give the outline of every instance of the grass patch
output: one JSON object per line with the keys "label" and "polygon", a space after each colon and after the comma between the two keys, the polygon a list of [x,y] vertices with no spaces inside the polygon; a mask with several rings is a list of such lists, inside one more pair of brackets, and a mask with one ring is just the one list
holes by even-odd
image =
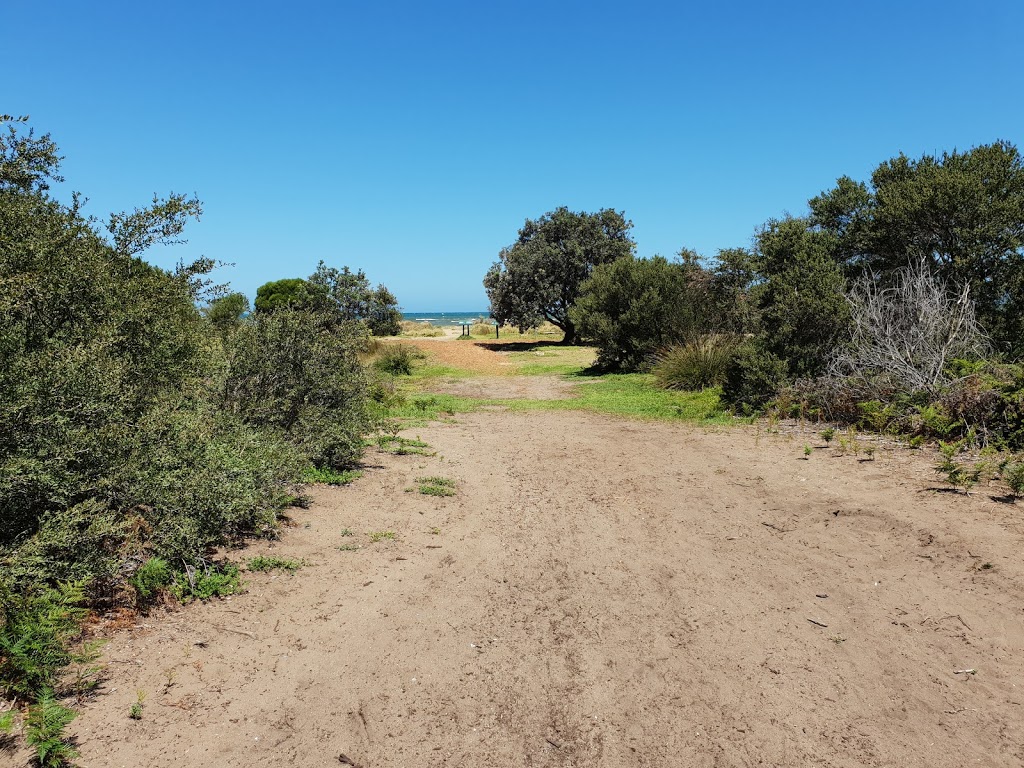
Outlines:
{"label": "grass patch", "polygon": [[293,573],[302,567],[302,562],[298,560],[273,556],[258,556],[249,560],[247,567],[248,571],[259,572],[268,572],[276,570],[281,570]]}
{"label": "grass patch", "polygon": [[421,440],[405,438],[395,435],[380,435],[377,439],[377,445],[384,452],[396,455],[415,455],[432,456],[436,453],[429,450],[429,445]]}
{"label": "grass patch", "polygon": [[330,468],[318,468],[314,466],[309,466],[304,473],[304,480],[308,483],[318,483],[330,485],[341,486],[350,484],[359,478],[363,475],[363,471],[359,470],[337,470]]}
{"label": "grass patch", "polygon": [[426,495],[443,497],[448,496],[454,496],[456,493],[455,487],[456,487],[455,481],[447,478],[435,476],[425,477],[417,478],[418,489],[419,493]]}
{"label": "grass patch", "polygon": [[508,353],[508,360],[516,365],[515,373],[521,375],[577,375],[594,365],[596,354],[594,348],[573,346],[569,347],[555,346],[544,346],[533,350]]}
{"label": "grass patch", "polygon": [[383,540],[394,540],[398,537],[394,531],[386,530],[379,531],[369,532],[368,536],[371,543],[377,543]]}
{"label": "grass patch", "polygon": [[338,549],[341,551],[345,551],[349,552],[358,550],[360,547],[356,544],[347,543],[339,546]]}
{"label": "grass patch", "polygon": [[650,374],[607,374],[579,384],[579,397],[566,400],[520,400],[500,401],[513,410],[581,410],[619,415],[648,420],[677,421],[681,420],[701,423],[728,424],[733,422],[733,417],[723,409],[720,399],[720,388],[711,388],[697,392],[663,390],[658,387]]}

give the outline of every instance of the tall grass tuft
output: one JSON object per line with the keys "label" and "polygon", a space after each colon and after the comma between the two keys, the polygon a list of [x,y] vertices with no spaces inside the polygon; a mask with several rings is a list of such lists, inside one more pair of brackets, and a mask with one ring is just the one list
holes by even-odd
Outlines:
{"label": "tall grass tuft", "polygon": [[727,368],[734,354],[737,344],[735,337],[719,334],[712,334],[686,344],[672,346],[660,352],[657,356],[652,371],[660,386],[667,389],[678,390],[701,390],[721,385],[724,381]]}

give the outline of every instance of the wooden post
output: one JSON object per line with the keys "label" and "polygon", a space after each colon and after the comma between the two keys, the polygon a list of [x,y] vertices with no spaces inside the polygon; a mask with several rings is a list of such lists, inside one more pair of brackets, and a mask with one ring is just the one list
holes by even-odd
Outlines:
{"label": "wooden post", "polygon": [[495,331],[496,335],[495,338],[498,339],[500,338],[499,331],[499,326],[497,322],[495,322]]}

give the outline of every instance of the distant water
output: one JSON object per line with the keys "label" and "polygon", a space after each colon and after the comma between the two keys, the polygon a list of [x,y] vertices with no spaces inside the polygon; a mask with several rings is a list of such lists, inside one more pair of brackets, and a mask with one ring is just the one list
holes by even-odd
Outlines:
{"label": "distant water", "polygon": [[488,310],[478,311],[444,311],[413,313],[403,313],[403,319],[416,322],[429,322],[433,325],[438,326],[460,325],[464,323],[471,323],[482,320],[484,322],[493,323],[493,320],[488,320]]}

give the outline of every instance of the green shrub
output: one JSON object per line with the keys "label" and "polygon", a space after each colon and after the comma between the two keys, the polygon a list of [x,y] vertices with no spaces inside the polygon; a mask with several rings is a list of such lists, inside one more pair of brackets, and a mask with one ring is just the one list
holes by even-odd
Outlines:
{"label": "green shrub", "polygon": [[785,362],[756,343],[747,343],[738,348],[727,367],[722,390],[722,400],[738,411],[750,413],[760,409],[774,398],[788,380],[788,368]]}
{"label": "green shrub", "polygon": [[77,717],[77,713],[54,700],[52,692],[47,692],[42,695],[37,704],[30,706],[26,718],[26,742],[36,750],[36,761],[41,768],[58,768],[69,765],[78,753],[64,736],[64,729]]}
{"label": "green shrub", "polygon": [[379,371],[395,375],[409,375],[413,372],[415,361],[424,358],[425,354],[417,348],[404,344],[387,344],[380,355],[374,362],[374,367]]}
{"label": "green shrub", "polygon": [[173,580],[173,572],[169,564],[161,558],[153,557],[146,561],[134,574],[129,581],[136,591],[138,604],[143,605],[149,602],[152,598],[171,584]]}
{"label": "green shrub", "polygon": [[580,335],[593,341],[598,348],[597,365],[603,368],[628,371],[643,370],[649,366],[656,351],[671,344],[694,338],[706,328],[702,312],[708,303],[702,300],[702,285],[694,278],[700,269],[693,264],[673,263],[660,256],[641,260],[630,256],[597,267],[582,287],[580,297],[569,314]]}
{"label": "green shrub", "polygon": [[205,600],[214,597],[224,597],[241,592],[241,584],[238,566],[228,563],[213,567],[209,564],[203,563],[197,567],[189,566],[175,579],[172,589],[176,597],[184,603],[196,599]]}
{"label": "green shrub", "polygon": [[736,343],[733,338],[719,335],[709,335],[683,345],[672,346],[658,354],[652,370],[660,386],[667,389],[686,390],[701,390],[722,385],[724,381],[727,368],[736,349]]}
{"label": "green shrub", "polygon": [[1014,496],[1019,497],[1024,496],[1024,462],[1015,462],[1007,465],[1002,472],[1002,477],[1009,487]]}
{"label": "green shrub", "polygon": [[343,469],[355,463],[363,451],[362,437],[371,427],[366,378],[357,356],[365,337],[365,326],[355,321],[339,323],[331,314],[281,308],[269,314],[258,314],[232,336],[228,349],[229,370],[224,386],[224,405],[251,426],[284,434],[315,466]]}

